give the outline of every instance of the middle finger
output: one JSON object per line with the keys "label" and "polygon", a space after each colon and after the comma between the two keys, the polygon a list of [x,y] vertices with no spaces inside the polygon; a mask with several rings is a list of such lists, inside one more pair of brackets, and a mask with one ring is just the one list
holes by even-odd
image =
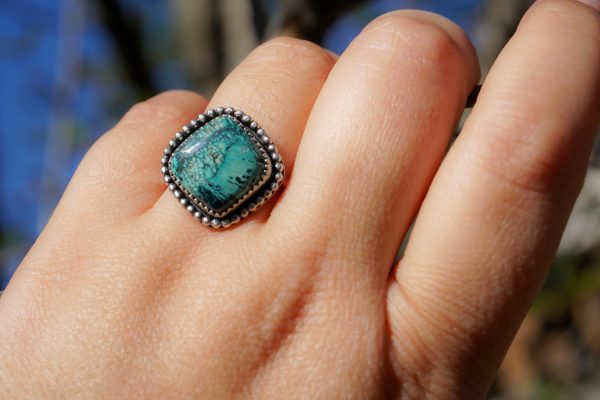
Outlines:
{"label": "middle finger", "polygon": [[286,193],[272,214],[269,223],[275,231],[282,232],[281,225],[294,226],[288,232],[288,244],[306,240],[327,247],[327,254],[334,254],[343,264],[382,265],[385,273],[376,275],[378,284],[384,285],[396,251],[418,208],[442,157],[469,93],[479,77],[477,61],[471,45],[462,30],[452,22],[434,14],[415,11],[400,11],[383,16],[371,23],[352,43],[336,63],[313,109],[298,153],[296,167]]}

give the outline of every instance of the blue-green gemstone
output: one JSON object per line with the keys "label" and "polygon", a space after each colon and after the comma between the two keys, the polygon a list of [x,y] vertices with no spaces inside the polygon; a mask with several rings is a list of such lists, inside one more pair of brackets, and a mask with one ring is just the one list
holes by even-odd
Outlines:
{"label": "blue-green gemstone", "polygon": [[258,146],[234,117],[223,115],[212,120],[194,132],[174,151],[169,162],[171,173],[183,188],[192,194],[211,210],[216,213],[225,211],[262,181],[263,176],[266,166],[266,162]]}

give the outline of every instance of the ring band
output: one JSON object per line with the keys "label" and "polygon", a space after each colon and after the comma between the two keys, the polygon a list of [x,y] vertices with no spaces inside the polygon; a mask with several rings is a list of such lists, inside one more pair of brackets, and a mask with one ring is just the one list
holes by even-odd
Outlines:
{"label": "ring band", "polygon": [[253,212],[257,210],[281,187],[285,172],[283,161],[275,145],[256,121],[242,111],[229,107],[221,107],[208,110],[191,121],[178,132],[165,149],[161,162],[164,179],[173,195],[186,209],[192,215],[204,225],[214,228],[226,228],[239,222]]}

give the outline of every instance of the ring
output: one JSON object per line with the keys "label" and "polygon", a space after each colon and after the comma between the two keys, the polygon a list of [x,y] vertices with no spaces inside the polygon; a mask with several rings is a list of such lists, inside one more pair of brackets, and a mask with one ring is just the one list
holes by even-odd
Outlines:
{"label": "ring", "polygon": [[275,145],[256,121],[242,111],[229,107],[221,107],[207,110],[178,131],[165,149],[161,162],[164,179],[173,195],[186,209],[192,215],[204,225],[214,228],[226,228],[239,222],[253,212],[257,210],[281,187],[284,177],[284,166],[283,161]]}

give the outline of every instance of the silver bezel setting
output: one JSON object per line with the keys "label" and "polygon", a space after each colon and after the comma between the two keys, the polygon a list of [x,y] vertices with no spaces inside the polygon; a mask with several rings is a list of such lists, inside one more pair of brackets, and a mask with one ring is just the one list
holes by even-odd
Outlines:
{"label": "silver bezel setting", "polygon": [[[164,179],[173,195],[193,217],[200,221],[203,225],[218,229],[227,228],[239,222],[253,212],[257,211],[282,185],[285,175],[285,170],[282,158],[275,145],[258,123],[242,111],[231,107],[219,107],[208,110],[204,113],[199,115],[175,134],[165,149],[161,162],[161,171]],[[209,208],[198,198],[185,189],[171,172],[170,163],[171,156],[177,148],[185,142],[189,136],[213,119],[223,115],[228,115],[234,118],[248,135],[264,158],[266,166],[260,181],[227,210],[218,212]]]}

